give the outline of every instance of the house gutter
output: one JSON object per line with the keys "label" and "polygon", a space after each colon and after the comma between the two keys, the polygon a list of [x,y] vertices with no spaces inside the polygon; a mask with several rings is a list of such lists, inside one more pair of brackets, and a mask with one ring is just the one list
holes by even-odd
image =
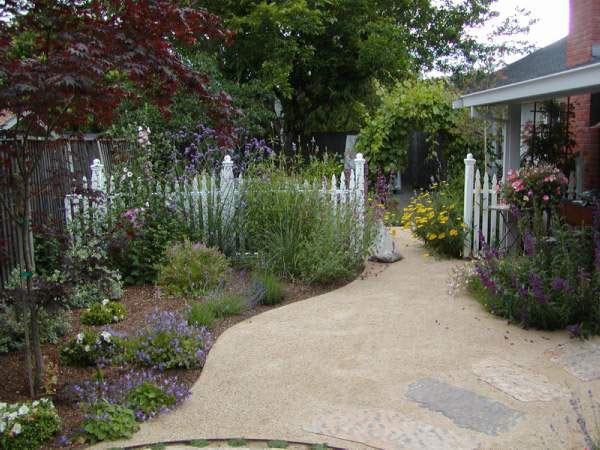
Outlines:
{"label": "house gutter", "polygon": [[487,105],[493,105],[513,103],[521,103],[574,95],[596,91],[600,91],[600,63],[595,63],[540,77],[462,96],[453,102],[454,109]]}

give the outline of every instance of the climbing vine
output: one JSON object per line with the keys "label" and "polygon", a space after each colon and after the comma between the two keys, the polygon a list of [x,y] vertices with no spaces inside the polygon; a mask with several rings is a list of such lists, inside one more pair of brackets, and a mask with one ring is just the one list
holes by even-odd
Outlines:
{"label": "climbing vine", "polygon": [[480,122],[470,118],[467,109],[453,109],[452,101],[459,97],[459,93],[443,80],[408,80],[398,83],[389,90],[380,88],[381,104],[374,114],[366,116],[365,125],[361,130],[356,143],[357,150],[363,152],[370,162],[371,167],[375,166],[382,170],[385,175],[404,170],[408,162],[408,152],[412,135],[416,131],[424,132],[428,143],[427,159],[435,158],[440,164],[441,172],[439,177],[444,178],[462,168],[462,161],[467,153],[481,154],[482,148],[482,126]]}

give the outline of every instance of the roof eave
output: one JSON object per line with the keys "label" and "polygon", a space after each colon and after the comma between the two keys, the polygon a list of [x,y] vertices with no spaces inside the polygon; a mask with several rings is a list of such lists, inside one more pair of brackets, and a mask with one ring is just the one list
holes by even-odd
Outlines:
{"label": "roof eave", "polygon": [[538,101],[553,98],[575,95],[588,92],[600,91],[600,62],[532,79],[503,86],[462,96],[452,103],[455,109],[467,107],[516,103],[521,103],[531,101]]}

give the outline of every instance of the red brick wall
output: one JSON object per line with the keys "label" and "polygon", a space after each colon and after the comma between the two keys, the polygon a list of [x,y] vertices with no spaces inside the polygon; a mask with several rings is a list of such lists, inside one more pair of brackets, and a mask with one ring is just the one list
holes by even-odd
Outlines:
{"label": "red brick wall", "polygon": [[[570,0],[570,15],[569,34],[567,46],[567,67],[573,67],[588,62],[592,56],[592,46],[600,44],[600,0]],[[575,117],[573,125],[577,144],[576,150],[584,157],[584,189],[594,188],[600,188],[600,129],[590,129],[590,94],[570,98],[575,107]]]}

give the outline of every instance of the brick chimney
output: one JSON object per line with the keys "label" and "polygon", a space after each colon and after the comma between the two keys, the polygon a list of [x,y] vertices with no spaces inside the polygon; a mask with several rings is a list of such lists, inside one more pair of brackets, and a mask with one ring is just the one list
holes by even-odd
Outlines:
{"label": "brick chimney", "polygon": [[[592,47],[600,45],[600,0],[570,0],[570,11],[569,34],[567,42],[567,67],[572,67],[587,63],[592,59]],[[579,151],[584,161],[584,187],[588,189],[593,187],[600,188],[600,130],[590,128],[591,124],[591,94],[571,97],[570,101],[575,105],[574,132],[575,132],[576,150]]]}

